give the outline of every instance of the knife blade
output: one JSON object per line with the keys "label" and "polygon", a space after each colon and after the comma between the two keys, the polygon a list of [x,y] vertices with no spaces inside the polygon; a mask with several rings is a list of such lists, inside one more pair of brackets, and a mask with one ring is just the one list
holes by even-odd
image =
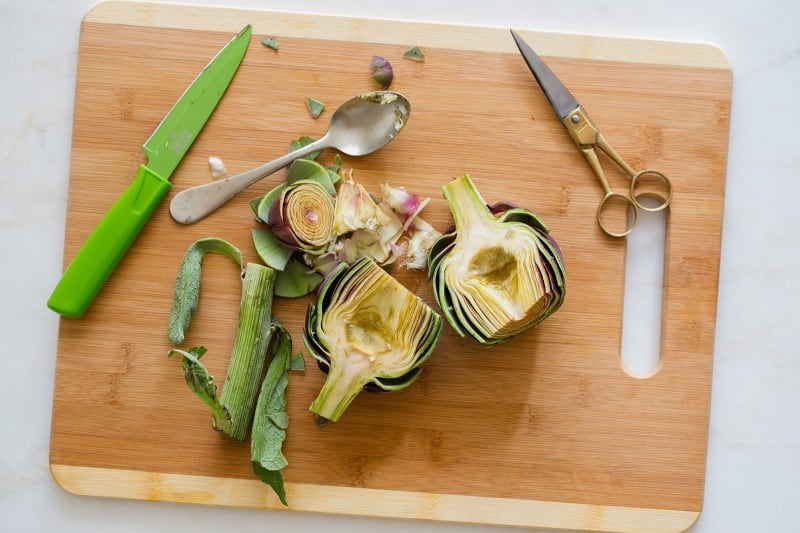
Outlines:
{"label": "knife blade", "polygon": [[65,316],[78,317],[83,315],[171,186],[169,178],[213,112],[228,87],[242,60],[249,44],[252,27],[248,25],[225,45],[197,76],[162,120],[141,148],[149,160],[140,166],[134,180],[104,215],[72,260],[47,302],[49,308]]}

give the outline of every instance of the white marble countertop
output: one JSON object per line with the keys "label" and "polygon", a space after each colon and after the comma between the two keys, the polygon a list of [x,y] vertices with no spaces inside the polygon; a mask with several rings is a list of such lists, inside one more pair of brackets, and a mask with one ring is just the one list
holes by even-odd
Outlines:
{"label": "white marble countertop", "polygon": [[[614,0],[558,2],[508,0],[447,2],[458,9],[420,0],[397,3],[356,1],[214,0],[213,5],[531,28],[553,31],[715,43],[725,51],[733,67],[734,82],[704,511],[692,532],[797,532],[796,506],[800,492],[800,354],[797,320],[800,297],[800,248],[798,242],[800,183],[800,108],[796,102],[800,85],[800,4],[794,0],[706,0],[640,1]],[[504,528],[238,509],[79,497],[65,492],[53,481],[48,468],[49,435],[58,319],[44,304],[60,276],[67,191],[79,22],[94,0],[35,1],[2,3],[0,10],[0,92],[2,107],[0,122],[0,274],[0,338],[6,349],[0,360],[0,385],[6,407],[0,441],[0,510],[4,531],[156,531],[269,530],[406,531],[508,531]]]}

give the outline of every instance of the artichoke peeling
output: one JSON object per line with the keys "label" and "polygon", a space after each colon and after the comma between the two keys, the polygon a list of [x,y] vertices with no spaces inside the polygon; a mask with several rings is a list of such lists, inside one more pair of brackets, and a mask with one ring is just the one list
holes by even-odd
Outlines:
{"label": "artichoke peeling", "polygon": [[318,424],[336,421],[365,386],[389,391],[402,389],[412,383],[419,374],[420,366],[429,356],[438,342],[443,324],[441,316],[368,257],[364,257],[349,265],[341,263],[328,275],[319,288],[316,301],[308,307],[303,338],[309,352],[327,372],[326,381],[309,409],[317,415]]}
{"label": "artichoke peeling", "polygon": [[443,186],[442,190],[454,218],[454,230],[440,237],[432,247],[428,259],[428,276],[432,281],[435,298],[453,329],[462,336],[469,334],[482,345],[492,345],[502,342],[539,323],[557,310],[564,300],[566,276],[562,254],[544,222],[532,211],[501,203],[496,214],[488,206],[467,174]]}

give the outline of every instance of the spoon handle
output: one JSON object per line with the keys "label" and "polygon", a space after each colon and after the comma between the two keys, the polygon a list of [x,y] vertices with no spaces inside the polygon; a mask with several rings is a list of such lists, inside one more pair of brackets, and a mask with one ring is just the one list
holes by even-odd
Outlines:
{"label": "spoon handle", "polygon": [[308,155],[316,151],[329,147],[326,137],[320,139],[266,163],[240,174],[187,189],[174,196],[170,204],[170,213],[173,219],[182,224],[189,224],[199,221],[249,186],[288,165],[297,159]]}

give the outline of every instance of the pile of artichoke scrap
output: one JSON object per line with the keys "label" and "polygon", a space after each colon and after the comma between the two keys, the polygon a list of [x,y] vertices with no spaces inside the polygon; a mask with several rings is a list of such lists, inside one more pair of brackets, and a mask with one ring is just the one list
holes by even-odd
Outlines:
{"label": "pile of artichoke scrap", "polygon": [[385,183],[381,183],[381,198],[376,197],[353,179],[352,170],[345,179],[339,175],[339,160],[329,167],[324,167],[312,159],[299,159],[292,164],[284,181],[262,197],[250,203],[258,219],[266,226],[253,229],[252,234],[256,251],[264,263],[279,272],[275,295],[286,297],[301,297],[317,289],[323,278],[341,263],[351,264],[361,257],[368,257],[384,268],[396,263],[409,269],[421,270],[425,268],[429,249],[442,234],[421,218],[420,213],[430,200]]}

